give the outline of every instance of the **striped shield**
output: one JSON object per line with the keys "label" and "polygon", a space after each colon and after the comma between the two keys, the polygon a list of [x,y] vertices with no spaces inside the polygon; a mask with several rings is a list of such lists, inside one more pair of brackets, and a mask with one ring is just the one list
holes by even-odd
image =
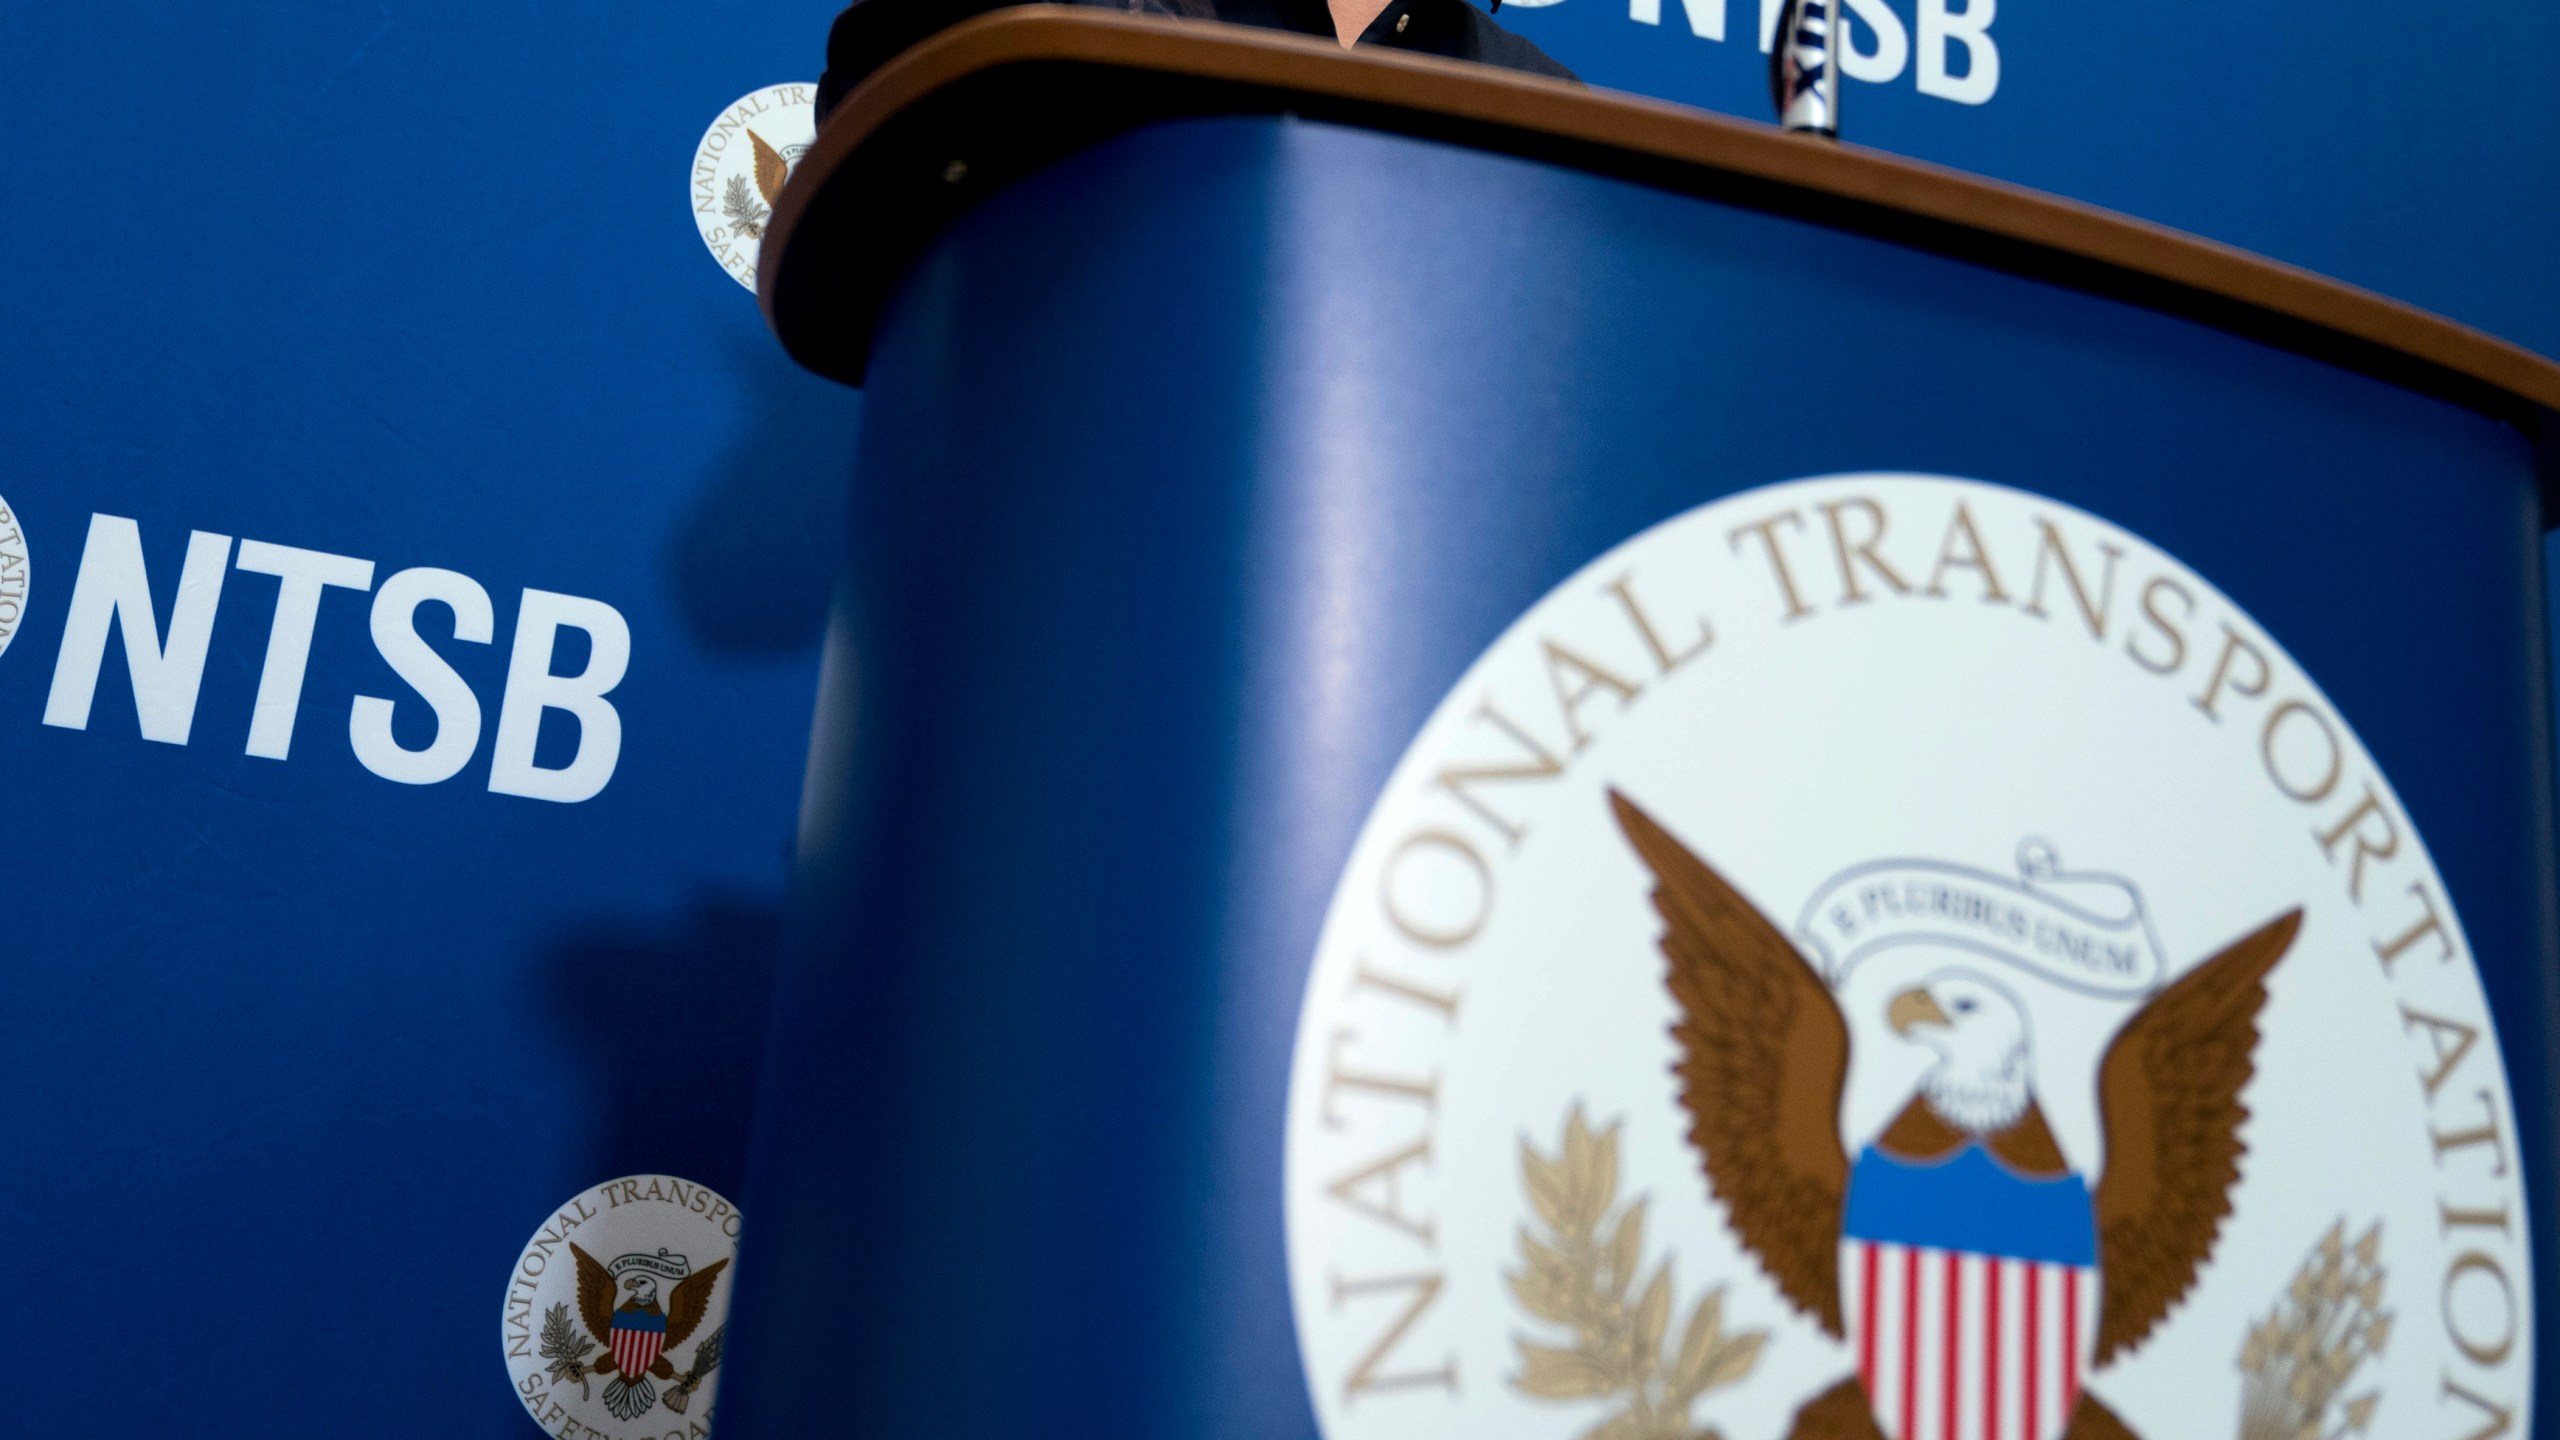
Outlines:
{"label": "striped shield", "polygon": [[1848,1333],[1877,1423],[1889,1440],[2057,1440],[2068,1424],[2093,1349],[2099,1295],[2089,1194],[2077,1177],[2033,1182],[2007,1171],[1976,1147],[1936,1166],[1912,1165],[1869,1149],[1857,1163],[1840,1262]]}
{"label": "striped shield", "polygon": [[1844,1299],[1860,1377],[1882,1431],[1893,1440],[2053,1440],[2064,1432],[2083,1377],[2095,1322],[2097,1290],[2095,1268],[2025,1258],[1853,1239],[1842,1244]]}
{"label": "striped shield", "polygon": [[657,1360],[664,1345],[666,1322],[663,1313],[628,1305],[613,1314],[610,1342],[615,1367],[622,1375],[636,1379],[644,1375]]}

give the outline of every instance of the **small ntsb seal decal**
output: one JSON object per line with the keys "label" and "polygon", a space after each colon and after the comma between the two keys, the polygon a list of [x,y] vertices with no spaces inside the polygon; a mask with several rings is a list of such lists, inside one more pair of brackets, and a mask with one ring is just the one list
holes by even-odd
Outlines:
{"label": "small ntsb seal decal", "polygon": [[707,1187],[668,1176],[638,1175],[605,1182],[568,1200],[542,1225],[520,1255],[506,1289],[502,1327],[507,1366],[516,1391],[536,1423],[549,1433],[592,1440],[692,1440],[711,1431],[740,1218],[734,1205]]}
{"label": "small ntsb seal decal", "polygon": [[758,90],[727,106],[704,134],[694,156],[690,185],[692,208],[700,234],[716,261],[738,282],[753,291],[761,243],[774,205],[790,172],[815,139],[815,84],[780,84]]}
{"label": "small ntsb seal decal", "polygon": [[31,572],[30,558],[22,524],[4,498],[0,498],[0,652],[5,652],[25,618]]}
{"label": "small ntsb seal decal", "polygon": [[2341,713],[2270,635],[2191,569],[2118,526],[2026,492],[1942,476],[1851,475],[1779,484],[1700,507],[1626,541],[1544,598],[1489,648],[1425,725],[1378,798],[1329,908],[1298,1026],[1285,1133],[1286,1231],[1296,1326],[1316,1409],[1328,1438],[2016,1440],[2530,1433],[2534,1292],[2515,1115],[2485,993],[2453,905],[2409,816]]}

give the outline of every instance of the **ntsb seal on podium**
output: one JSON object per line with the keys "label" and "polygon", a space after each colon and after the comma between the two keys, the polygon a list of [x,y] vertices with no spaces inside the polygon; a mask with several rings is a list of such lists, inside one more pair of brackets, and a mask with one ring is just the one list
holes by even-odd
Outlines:
{"label": "ntsb seal on podium", "polygon": [[2530,1434],[2534,1296],[2521,1161],[2501,1050],[2459,918],[2411,820],[2349,723],[2268,633],[2178,560],[2099,518],[2018,490],[1939,476],[1850,475],[1780,484],[1699,507],[1626,541],[1538,602],[1475,663],[1414,740],[1369,816],[1328,912],[1297,1032],[1286,1127],[1286,1222],[1295,1323],[1326,1436],[1861,1440],[2251,1440],[2353,1434],[2484,1437]]}
{"label": "ntsb seal on podium", "polygon": [[518,1258],[506,1288],[502,1332],[510,1379],[532,1418],[547,1433],[576,1440],[704,1440],[712,1431],[717,1373],[722,1360],[740,1216],[732,1204],[709,1188],[670,1176],[638,1175],[607,1181],[570,1199],[545,1220]]}

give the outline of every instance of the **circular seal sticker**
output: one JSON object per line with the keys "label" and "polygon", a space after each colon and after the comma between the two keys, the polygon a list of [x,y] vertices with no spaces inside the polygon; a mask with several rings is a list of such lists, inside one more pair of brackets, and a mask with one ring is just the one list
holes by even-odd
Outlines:
{"label": "circular seal sticker", "polygon": [[2533,1289],[2514,1112],[2487,1002],[2459,921],[2410,817],[2342,715],[2266,631],[2179,561],[2106,521],[2025,492],[1939,476],[1851,475],[1784,483],[1701,506],[1626,541],[1541,600],[1486,652],[1424,726],[1375,804],[1329,909],[1296,1037],[1285,1137],[1286,1234],[1298,1341],[1327,1437],[1752,1437],[2010,1440],[2530,1433]]}
{"label": "circular seal sticker", "polygon": [[691,175],[691,202],[699,232],[716,261],[741,284],[753,291],[760,247],[773,207],[791,170],[815,140],[815,84],[798,83],[769,86],[749,94],[727,107],[706,131],[696,149]]}
{"label": "circular seal sticker", "polygon": [[0,498],[0,652],[5,652],[24,619],[31,573],[29,552],[21,523],[4,498]]}
{"label": "circular seal sticker", "polygon": [[637,1175],[608,1181],[571,1198],[549,1217],[520,1254],[506,1289],[502,1329],[508,1369],[516,1390],[535,1422],[548,1433],[600,1440],[692,1440],[710,1433],[740,1222],[737,1208],[710,1188],[669,1176]]}

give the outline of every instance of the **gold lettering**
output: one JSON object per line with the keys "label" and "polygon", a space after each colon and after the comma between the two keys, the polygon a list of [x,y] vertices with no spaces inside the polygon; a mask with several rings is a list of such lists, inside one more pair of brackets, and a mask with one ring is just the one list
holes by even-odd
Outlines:
{"label": "gold lettering", "polygon": [[1373,988],[1439,1013],[1445,1020],[1454,1026],[1460,993],[1456,990],[1442,991],[1427,988],[1415,982],[1386,974],[1375,969],[1366,956],[1356,957],[1352,989]]}
{"label": "gold lettering", "polygon": [[2436,1062],[2432,1071],[2421,1073],[2426,1095],[2431,1104],[2441,1086],[2456,1070],[2478,1040],[2479,1030],[2466,1023],[2422,1012],[2404,1003],[2401,1008],[2404,1018],[2404,1029],[2414,1031],[2422,1025],[2426,1028]]}
{"label": "gold lettering", "polygon": [[2510,1214],[2502,1203],[2496,1210],[2462,1209],[2440,1203],[2443,1233],[2448,1236],[2459,1227],[2496,1229],[2502,1236],[2510,1233]]}
{"label": "gold lettering", "polygon": [[2236,657],[2246,653],[2257,673],[2253,682],[2231,684],[2231,693],[2252,698],[2263,695],[2272,677],[2264,656],[2226,623],[2222,626],[2226,641],[2206,689],[2192,701],[2201,711],[2218,722],[2221,717],[2216,707],[2227,682],[2232,681],[2231,666]]}
{"label": "gold lettering", "polygon": [[[1862,560],[1897,594],[1908,594],[1911,586],[1875,552],[1888,526],[1883,508],[1867,497],[1854,497],[1847,500],[1820,504],[1830,533],[1841,576],[1843,606],[1867,602],[1871,597],[1860,587],[1855,562]],[[1841,516],[1853,508],[1863,513],[1868,523],[1867,535],[1853,543]]]}
{"label": "gold lettering", "polygon": [[2047,616],[2044,599],[2049,556],[2056,564],[2093,639],[2103,641],[2108,626],[2117,567],[2124,551],[2111,541],[2101,539],[2098,546],[2104,558],[2099,598],[2094,604],[2059,532],[2049,520],[2039,517],[2037,523],[2040,533],[2030,599],[2023,612],[2040,619]]}
{"label": "gold lettering", "polygon": [[2437,936],[2441,945],[2440,959],[2449,962],[2455,954],[2452,937],[2444,928],[2442,918],[2436,910],[2432,896],[2427,892],[2423,881],[2413,881],[2410,887],[2410,892],[2419,899],[2423,912],[2421,919],[2397,937],[2387,942],[2376,940],[2372,944],[2388,975],[2399,957],[2419,940],[2430,932]]}
{"label": "gold lettering", "polygon": [[[1925,592],[1933,598],[1948,598],[1944,583],[1947,572],[1954,568],[1966,568],[1976,572],[1982,582],[1984,603],[1998,604],[2007,603],[2008,597],[2000,582],[1966,505],[1960,500],[1956,506]],[[1962,554],[1958,553],[1956,543],[1960,535],[1964,543]]]}
{"label": "gold lettering", "polygon": [[1757,534],[1762,541],[1787,608],[1782,620],[1791,622],[1812,613],[1803,602],[1774,529],[1781,521],[1801,529],[1803,522],[1799,511],[1788,510],[1756,522],[1737,527],[1728,534],[1729,547],[1739,554],[1745,535]]}
{"label": "gold lettering", "polygon": [[1526,835],[1526,825],[1511,820],[1497,812],[1466,787],[1478,782],[1498,780],[1519,781],[1552,779],[1564,773],[1564,761],[1498,710],[1489,698],[1479,705],[1474,718],[1491,723],[1528,753],[1529,759],[1521,762],[1447,766],[1433,780],[1503,835],[1514,849]]}
{"label": "gold lettering", "polygon": [[[2312,804],[2322,801],[2335,789],[2343,773],[2344,756],[2338,740],[2326,717],[2306,701],[2290,698],[2271,711],[2262,733],[2262,757],[2268,776],[2282,793],[2299,803]],[[2278,732],[2287,718],[2298,714],[2310,717],[2327,748],[2328,758],[2325,771],[2316,785],[2298,787],[2289,781],[2279,765],[2277,751]]]}
{"label": "gold lettering", "polygon": [[[1416,943],[1432,949],[1449,949],[1464,945],[1475,937],[1489,918],[1493,890],[1491,872],[1485,860],[1465,838],[1447,830],[1427,830],[1408,836],[1389,856],[1381,872],[1381,901],[1386,916],[1397,930]],[[1406,862],[1426,845],[1461,856],[1476,877],[1477,902],[1471,915],[1460,923],[1434,927],[1415,920],[1399,902],[1396,882]]]}
{"label": "gold lettering", "polygon": [[2185,603],[2187,618],[2193,618],[2194,597],[2172,578],[2163,576],[2155,578],[2144,587],[2141,604],[2143,614],[2169,643],[2170,650],[2166,660],[2154,661],[2136,647],[2137,635],[2128,635],[2125,652],[2139,665],[2157,675],[2170,675],[2181,667],[2186,656],[2186,638],[2160,611],[2155,603],[2156,596],[2164,590],[2175,594]]}
{"label": "gold lettering", "polygon": [[[2459,1254],[2448,1269],[2441,1290],[2441,1303],[2448,1335],[2467,1359],[2484,1368],[2495,1368],[2509,1356],[2516,1338],[2518,1319],[2513,1288],[2501,1265],[2494,1258],[2476,1249]],[[2504,1327],[2494,1342],[2485,1342],[2465,1332],[2455,1301],[2455,1290],[2465,1274],[2485,1274],[2495,1282],[2505,1313]]]}
{"label": "gold lettering", "polygon": [[[2335,827],[2324,833],[2315,831],[2324,853],[2334,866],[2338,843],[2352,833],[2356,843],[2350,866],[2348,890],[2351,899],[2360,902],[2365,859],[2387,860],[2396,854],[2399,841],[2395,824],[2381,806],[2380,798],[2369,783],[2362,799]],[[2380,822],[2381,834],[2378,839],[2367,834],[2362,826],[2368,818]]]}
{"label": "gold lettering", "polygon": [[[1579,715],[1580,707],[1602,690],[1615,695],[1622,710],[1639,692],[1639,687],[1550,639],[1542,641],[1549,681],[1576,754],[1588,747],[1591,738]],[[1579,678],[1568,682],[1567,671]]]}
{"label": "gold lettering", "polygon": [[2494,1158],[2491,1176],[2502,1177],[2507,1173],[2507,1158],[2492,1092],[2484,1087],[2478,1092],[2485,1118],[2479,1126],[2464,1131],[2447,1132],[2430,1124],[2430,1134],[2440,1166],[2447,1154],[2455,1150],[2481,1144],[2490,1145]]}
{"label": "gold lettering", "polygon": [[1338,1027],[1328,1039],[1328,1066],[1322,1110],[1323,1122],[1330,1128],[1341,1129],[1346,1122],[1335,1105],[1340,1093],[1349,1089],[1419,1103],[1427,1113],[1436,1111],[1436,1088],[1440,1076],[1432,1075],[1417,1079],[1347,1068],[1343,1063],[1343,1051],[1357,1040],[1357,1032]]}
{"label": "gold lettering", "polygon": [[1387,1357],[1436,1300],[1444,1283],[1443,1275],[1437,1272],[1348,1281],[1335,1274],[1331,1279],[1333,1307],[1338,1310],[1349,1300],[1402,1290],[1411,1290],[1413,1298],[1366,1352],[1354,1364],[1345,1381],[1344,1396],[1346,1405],[1366,1392],[1438,1386],[1454,1393],[1458,1384],[1457,1359],[1453,1353],[1437,1369],[1386,1373],[1381,1368]]}
{"label": "gold lettering", "polygon": [[1698,618],[1698,635],[1685,649],[1675,654],[1667,648],[1651,620],[1632,593],[1633,571],[1621,576],[1605,588],[1620,604],[1655,662],[1661,675],[1668,676],[1681,665],[1707,649],[1714,639],[1712,626],[1703,615]]}
{"label": "gold lettering", "polygon": [[[1326,1192],[1348,1208],[1410,1236],[1427,1247],[1435,1245],[1435,1224],[1431,1218],[1408,1215],[1402,1207],[1402,1167],[1417,1164],[1431,1169],[1430,1140],[1427,1136],[1327,1183]],[[1368,1189],[1383,1192],[1377,1199],[1363,1192]]]}
{"label": "gold lettering", "polygon": [[2443,1398],[2448,1400],[2458,1398],[2472,1405],[2489,1417],[2479,1428],[2463,1440],[2494,1440],[2510,1431],[2513,1423],[2513,1407],[2497,1405],[2459,1385],[2447,1373],[2443,1377]]}

